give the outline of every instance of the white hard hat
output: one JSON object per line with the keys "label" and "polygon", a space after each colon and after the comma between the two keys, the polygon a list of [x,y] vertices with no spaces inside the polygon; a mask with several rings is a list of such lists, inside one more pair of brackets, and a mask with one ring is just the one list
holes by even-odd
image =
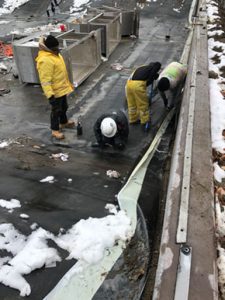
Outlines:
{"label": "white hard hat", "polygon": [[102,133],[105,137],[111,138],[112,137],[116,134],[117,130],[117,126],[115,121],[112,118],[108,117],[102,120],[100,128]]}

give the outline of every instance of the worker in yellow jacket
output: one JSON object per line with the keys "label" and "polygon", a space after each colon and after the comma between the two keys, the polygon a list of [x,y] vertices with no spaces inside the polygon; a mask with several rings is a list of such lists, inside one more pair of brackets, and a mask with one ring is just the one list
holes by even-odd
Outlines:
{"label": "worker in yellow jacket", "polygon": [[149,103],[149,101],[147,94],[147,87],[153,83],[153,81],[157,79],[159,75],[158,73],[162,65],[158,62],[152,62],[147,65],[139,67],[132,73],[130,77],[127,81],[125,89],[126,91],[126,95],[128,107],[129,124],[135,124],[140,121],[144,131],[148,131],[150,127]]}
{"label": "worker in yellow jacket", "polygon": [[76,124],[72,121],[68,121],[66,113],[68,108],[67,99],[67,95],[75,89],[69,79],[65,63],[63,58],[59,52],[59,43],[57,39],[52,35],[48,35],[46,39],[41,38],[39,42],[39,51],[38,55],[36,59],[37,64],[37,68],[39,75],[41,85],[45,95],[48,99],[52,109],[50,118],[51,124],[52,136],[58,139],[63,139],[64,135],[60,131],[61,128],[73,128]]}

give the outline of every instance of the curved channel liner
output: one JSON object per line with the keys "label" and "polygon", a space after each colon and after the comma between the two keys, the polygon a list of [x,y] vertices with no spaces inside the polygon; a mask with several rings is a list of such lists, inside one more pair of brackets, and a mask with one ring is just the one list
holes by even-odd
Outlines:
{"label": "curved channel liner", "polygon": [[149,272],[155,272],[150,268],[152,256],[152,252],[156,238],[159,233],[156,229],[158,220],[158,215],[163,213],[159,210],[161,207],[159,203],[162,199],[163,181],[166,160],[167,161],[172,139],[174,135],[174,122],[171,122],[158,148],[158,149],[148,167],[145,177],[142,190],[138,201],[137,210],[137,226],[135,234],[129,245],[114,266],[93,298],[93,300],[111,300],[122,299],[127,300],[129,299],[136,300],[141,298]]}
{"label": "curved channel liner", "polygon": [[136,231],[134,236],[128,246],[125,250],[109,273],[101,286],[95,295],[92,299],[95,300],[101,300],[105,299],[109,300],[120,299],[139,299],[141,295],[143,288],[145,284],[146,276],[146,272],[148,268],[149,262],[149,257],[150,249],[148,235],[148,231],[146,225],[146,221],[141,209],[138,205],[137,210],[138,218]]}

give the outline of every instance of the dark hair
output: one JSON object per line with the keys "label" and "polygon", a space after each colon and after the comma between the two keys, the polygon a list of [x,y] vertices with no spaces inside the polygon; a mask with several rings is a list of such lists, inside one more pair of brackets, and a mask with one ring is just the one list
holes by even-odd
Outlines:
{"label": "dark hair", "polygon": [[44,42],[45,46],[50,49],[54,48],[58,46],[59,46],[59,42],[58,41],[54,36],[50,35],[48,35]]}
{"label": "dark hair", "polygon": [[160,91],[165,91],[169,89],[170,87],[170,83],[168,78],[164,77],[162,77],[159,81],[157,87],[159,90]]}

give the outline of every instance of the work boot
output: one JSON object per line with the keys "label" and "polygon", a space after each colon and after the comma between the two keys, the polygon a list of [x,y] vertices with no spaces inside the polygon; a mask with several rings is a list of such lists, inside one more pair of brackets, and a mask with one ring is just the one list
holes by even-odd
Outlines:
{"label": "work boot", "polygon": [[67,128],[74,128],[75,126],[75,122],[71,120],[68,121],[68,122],[64,124],[60,124],[60,129]]}
{"label": "work boot", "polygon": [[59,132],[61,131],[52,130],[52,137],[56,138],[56,139],[60,140],[65,138],[63,134],[64,133]]}

